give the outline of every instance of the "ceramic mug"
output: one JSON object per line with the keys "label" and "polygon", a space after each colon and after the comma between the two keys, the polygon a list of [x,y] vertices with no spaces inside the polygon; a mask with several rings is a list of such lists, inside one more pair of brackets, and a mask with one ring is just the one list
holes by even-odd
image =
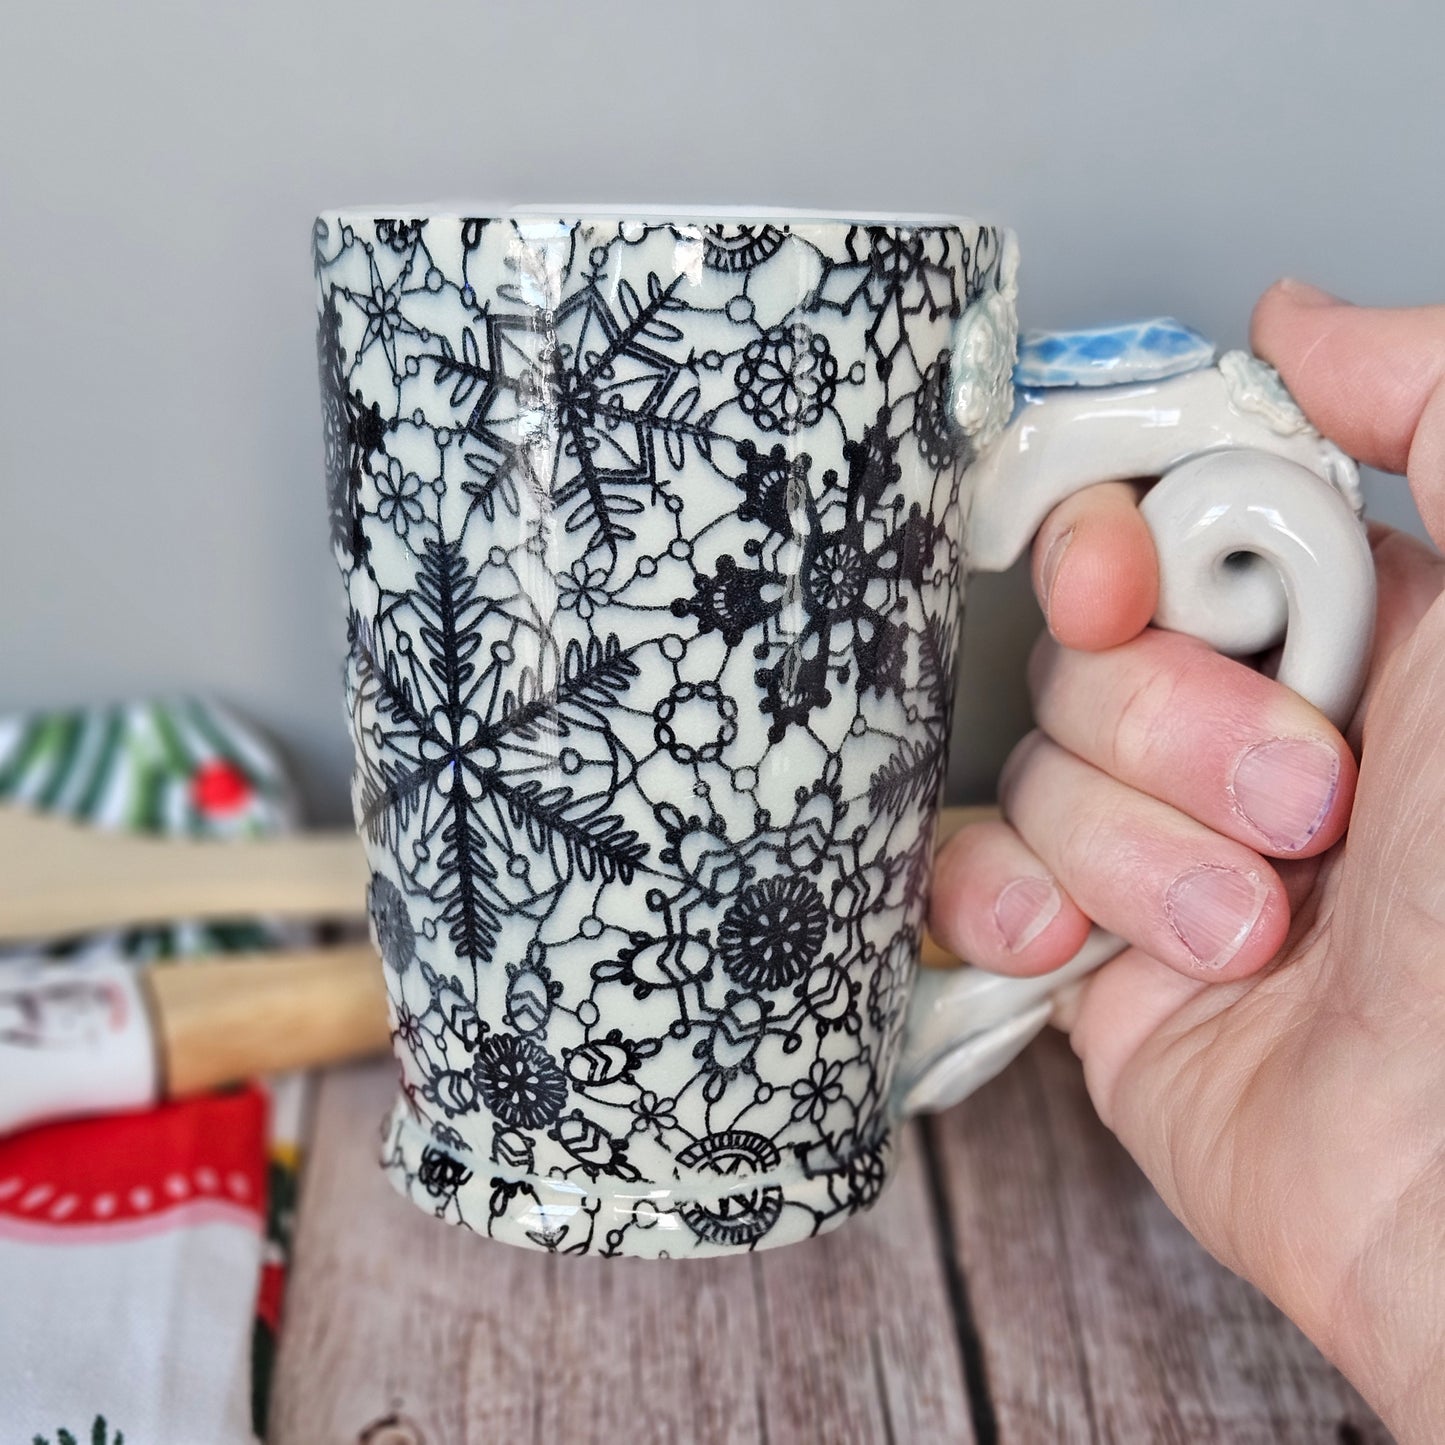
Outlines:
{"label": "ceramic mug", "polygon": [[1049,991],[1120,946],[1098,935],[1064,972],[1039,981],[916,972],[952,700],[964,572],[1011,565],[1053,505],[1083,485],[1111,478],[1162,476],[1143,504],[1161,556],[1160,622],[1241,654],[1284,640],[1280,676],[1340,721],[1357,698],[1375,596],[1351,462],[1312,430],[1267,367],[1165,320],[1106,331],[1033,336],[1015,345],[1016,246],[1010,233],[964,220],[682,212],[670,217],[541,206],[524,211],[352,209],[316,221],[314,247],[330,525],[349,600],[347,695],[355,747],[354,808],[371,864],[370,913],[386,976],[402,1092],[384,1128],[383,1164],[397,1189],[433,1214],[502,1240],[564,1253],[688,1257],[784,1245],[828,1230],[877,1199],[905,1113],[950,1103],[1001,1066],[1047,1017]]}

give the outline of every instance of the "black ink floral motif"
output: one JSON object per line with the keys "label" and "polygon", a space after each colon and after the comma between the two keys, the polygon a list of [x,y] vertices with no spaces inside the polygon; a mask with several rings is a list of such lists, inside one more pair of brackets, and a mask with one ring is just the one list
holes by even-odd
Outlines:
{"label": "black ink floral motif", "polygon": [[405,471],[399,459],[389,458],[384,470],[375,473],[375,483],[379,498],[376,510],[379,520],[391,526],[400,536],[405,536],[409,526],[423,522],[424,512],[421,497],[422,484],[419,475]]}
{"label": "black ink floral motif", "polygon": [[827,909],[815,884],[805,876],[768,877],[747,887],[726,910],[718,933],[718,947],[722,963],[729,976],[746,988],[770,990],[783,987],[801,978],[818,954],[828,931]]}
{"label": "black ink floral motif", "polygon": [[794,1100],[792,1115],[795,1120],[807,1119],[815,1123],[823,1123],[833,1105],[842,1099],[844,1091],[842,1081],[843,1067],[840,1061],[826,1061],[820,1058],[814,1061],[806,1075],[793,1083],[790,1091]]}
{"label": "black ink floral motif", "polygon": [[606,568],[589,565],[586,559],[579,558],[568,571],[558,578],[559,604],[563,609],[573,610],[584,621],[589,621],[606,599],[605,585],[607,576]]}
{"label": "black ink floral motif", "polygon": [[967,442],[951,420],[950,361],[954,324],[976,298],[997,301],[1004,264],[997,234],[982,228],[352,216],[327,218],[315,231],[328,516],[348,595],[348,705],[357,758],[352,800],[374,872],[367,900],[386,971],[402,1085],[382,1152],[395,1183],[433,1215],[558,1254],[703,1254],[805,1239],[873,1202],[886,1179],[893,1148],[894,1082],[948,732]]}
{"label": "black ink floral motif", "polygon": [[660,1139],[669,1130],[677,1127],[676,1100],[669,1097],[660,1097],[650,1090],[643,1089],[631,1107],[634,1117],[633,1132],[654,1134]]}
{"label": "black ink floral motif", "polygon": [[382,957],[389,967],[398,972],[406,968],[414,958],[416,942],[415,933],[405,899],[398,888],[383,875],[373,874],[368,891],[368,904]]}
{"label": "black ink floral motif", "polygon": [[837,367],[825,335],[810,330],[804,323],[773,327],[746,347],[735,373],[741,407],[763,431],[790,434],[816,425],[836,395]]}
{"label": "black ink floral motif", "polygon": [[712,762],[718,760],[737,736],[737,706],[735,701],[724,694],[716,682],[706,681],[699,683],[684,682],[676,684],[654,710],[656,740],[678,763]]}
{"label": "black ink floral motif", "polygon": [[887,1178],[887,1161],[886,1152],[880,1144],[857,1152],[846,1167],[846,1175],[853,1207],[860,1209],[870,1208],[881,1194]]}
{"label": "black ink floral motif", "polygon": [[494,1033],[482,1042],[476,1053],[474,1071],[478,1092],[484,1105],[503,1123],[520,1128],[541,1128],[557,1119],[567,1096],[566,1077],[546,1050],[531,1039],[503,1033]]}

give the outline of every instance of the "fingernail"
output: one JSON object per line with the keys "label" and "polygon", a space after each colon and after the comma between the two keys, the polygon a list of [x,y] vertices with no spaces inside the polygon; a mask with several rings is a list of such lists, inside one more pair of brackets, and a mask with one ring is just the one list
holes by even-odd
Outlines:
{"label": "fingernail", "polygon": [[1308,282],[1292,277],[1285,277],[1278,283],[1279,289],[1299,304],[1318,307],[1337,306],[1348,304],[1337,296]]}
{"label": "fingernail", "polygon": [[1307,845],[1320,828],[1334,800],[1339,778],[1339,760],[1335,750],[1316,740],[1277,739],[1252,746],[1244,752],[1237,763],[1230,785],[1237,811],[1279,851],[1297,851]]}
{"label": "fingernail", "polygon": [[1042,606],[1047,618],[1049,612],[1051,595],[1056,577],[1065,553],[1074,536],[1074,529],[1070,527],[1060,534],[1051,542],[1045,554],[1041,569]]}
{"label": "fingernail", "polygon": [[1174,931],[1201,969],[1219,970],[1229,963],[1252,931],[1269,893],[1258,875],[1215,866],[1200,866],[1181,874],[1170,886],[1165,899],[1166,915]]}
{"label": "fingernail", "polygon": [[1059,912],[1061,897],[1055,885],[1047,878],[1025,877],[1014,880],[1001,890],[994,904],[994,919],[1009,952],[1019,952],[1039,936]]}

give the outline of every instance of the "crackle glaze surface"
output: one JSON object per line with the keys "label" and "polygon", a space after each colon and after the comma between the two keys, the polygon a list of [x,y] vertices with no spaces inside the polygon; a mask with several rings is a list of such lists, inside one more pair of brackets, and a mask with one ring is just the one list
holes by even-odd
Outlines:
{"label": "crackle glaze surface", "polygon": [[998,309],[1005,238],[991,228],[618,220],[408,219],[332,214],[317,221],[314,242],[331,534],[350,600],[348,698],[357,758],[353,800],[374,872],[369,905],[387,976],[403,1090],[385,1131],[384,1162],[397,1188],[436,1215],[511,1242],[571,1253],[694,1255],[788,1243],[832,1226],[877,1197],[892,1159],[890,1088],[914,965],[949,718],[961,572],[961,482],[974,445],[951,421],[950,341],[970,306]]}

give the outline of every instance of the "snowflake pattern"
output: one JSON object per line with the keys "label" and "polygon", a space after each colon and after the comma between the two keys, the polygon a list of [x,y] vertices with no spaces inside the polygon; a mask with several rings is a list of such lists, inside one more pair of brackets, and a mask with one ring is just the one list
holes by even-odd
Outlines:
{"label": "snowflake pattern", "polygon": [[766,693],[760,707],[771,716],[770,740],[780,742],[791,724],[807,721],[814,709],[832,702],[832,688],[855,678],[858,691],[903,693],[909,597],[920,589],[933,563],[939,527],[916,500],[908,507],[899,485],[898,442],[888,435],[885,412],[856,440],[842,444],[848,475],[845,485],[830,468],[815,495],[806,456],[789,459],[779,445],[762,458],[749,441],[740,444],[747,469],[739,484],[746,494],[739,516],[761,520],[770,535],[745,541],[746,564],[727,553],[719,558],[715,574],[698,577],[693,598],[674,601],[677,616],[694,615],[700,632],[719,630],[730,648],[738,648],[752,629],[762,634],[753,653],[771,660],[755,677]]}
{"label": "snowflake pattern", "polygon": [[949,343],[961,315],[999,290],[1002,241],[990,228],[324,217],[314,229],[326,470],[332,540],[349,598],[347,694],[356,754],[353,801],[373,870],[370,910],[387,977],[403,1094],[387,1125],[384,1162],[396,1187],[442,1219],[559,1254],[703,1254],[781,1244],[830,1228],[877,1197],[892,1158],[891,1079],[922,920],[923,886],[943,767],[957,622],[962,480],[972,449],[949,419]]}

